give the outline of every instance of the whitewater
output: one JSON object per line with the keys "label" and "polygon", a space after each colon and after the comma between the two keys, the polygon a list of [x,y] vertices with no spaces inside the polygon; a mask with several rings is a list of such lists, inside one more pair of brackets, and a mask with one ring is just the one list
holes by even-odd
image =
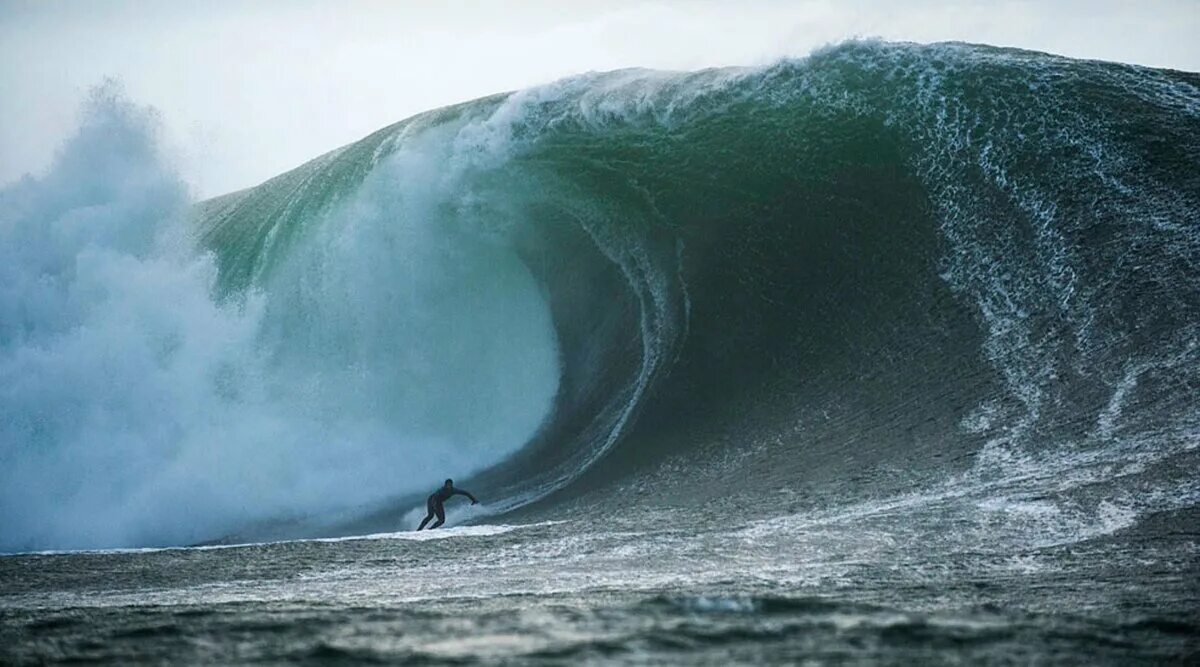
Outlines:
{"label": "whitewater", "polygon": [[[0,598],[0,660],[22,664],[49,660],[487,663],[848,661],[1187,662],[1200,642],[1200,75],[978,45],[854,41],[760,67],[591,73],[418,114],[249,189],[197,202],[162,149],[157,116],[109,84],[94,91],[50,170],[0,188]],[[448,505],[448,529],[414,534],[428,493],[447,476],[482,499],[480,507]]]}

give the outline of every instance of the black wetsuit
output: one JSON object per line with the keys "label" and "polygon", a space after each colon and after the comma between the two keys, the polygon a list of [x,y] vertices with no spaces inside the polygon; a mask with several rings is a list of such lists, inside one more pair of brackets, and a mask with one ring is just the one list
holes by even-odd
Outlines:
{"label": "black wetsuit", "polygon": [[418,531],[423,529],[430,520],[436,515],[437,521],[429,529],[434,529],[442,525],[445,521],[444,506],[444,502],[454,495],[463,495],[469,498],[474,505],[477,501],[476,498],[468,492],[456,488],[443,486],[428,497],[427,502],[427,506],[428,514],[422,521],[417,529]]}

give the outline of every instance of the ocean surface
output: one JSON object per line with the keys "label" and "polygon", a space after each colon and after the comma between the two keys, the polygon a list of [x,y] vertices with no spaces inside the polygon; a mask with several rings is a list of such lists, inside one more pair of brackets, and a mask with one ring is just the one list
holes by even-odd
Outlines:
{"label": "ocean surface", "polygon": [[[400,122],[250,189],[196,203],[160,148],[155,116],[109,85],[92,92],[80,126],[48,172],[0,188],[0,662],[508,664],[634,663],[1190,664],[1200,652],[1200,75],[960,43],[921,45],[857,40],[758,68],[591,73],[428,112]],[[482,503],[449,502],[447,528],[415,533],[428,494],[450,475]]]}

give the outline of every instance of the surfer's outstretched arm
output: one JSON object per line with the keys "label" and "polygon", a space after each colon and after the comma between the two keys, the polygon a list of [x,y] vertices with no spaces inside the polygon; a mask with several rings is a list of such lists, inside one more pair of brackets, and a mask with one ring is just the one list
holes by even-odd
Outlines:
{"label": "surfer's outstretched arm", "polygon": [[471,494],[467,491],[456,488],[453,493],[456,494],[460,494],[465,496],[470,499],[472,504],[477,504],[478,502],[476,498]]}

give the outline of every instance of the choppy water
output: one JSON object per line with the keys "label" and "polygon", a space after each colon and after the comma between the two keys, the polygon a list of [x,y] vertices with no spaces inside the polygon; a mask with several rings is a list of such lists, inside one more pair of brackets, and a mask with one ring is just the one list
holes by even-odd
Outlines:
{"label": "choppy water", "polygon": [[[812,520],[795,516],[725,528],[695,519],[710,507],[658,511],[631,519],[612,518],[520,525],[459,527],[428,534],[400,533],[337,541],[302,541],[208,549],[173,549],[139,552],[10,556],[0,559],[2,629],[0,658],[18,664],[49,660],[200,662],[335,662],[547,664],[618,661],[641,664],[800,661],[902,664],[959,662],[1147,664],[1185,661],[1200,648],[1196,551],[1195,513],[1173,515],[1131,534],[1066,545],[1009,549],[947,550],[935,540],[915,550],[902,517],[867,516],[874,529],[862,530],[859,519]],[[778,521],[800,522],[785,532]]]}

